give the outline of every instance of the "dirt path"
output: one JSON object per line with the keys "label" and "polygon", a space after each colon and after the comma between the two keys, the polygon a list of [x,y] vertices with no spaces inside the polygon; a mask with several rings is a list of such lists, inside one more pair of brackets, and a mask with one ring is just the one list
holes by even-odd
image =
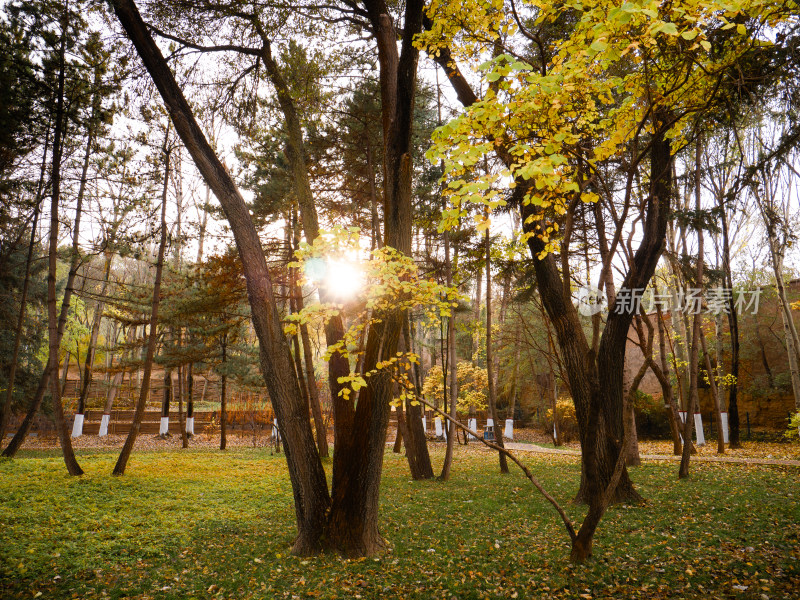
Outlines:
{"label": "dirt path", "polygon": [[[705,462],[712,462],[777,466],[789,466],[800,467],[800,460],[771,459],[751,458],[744,458],[720,456],[692,456],[692,461]],[[549,448],[532,444],[514,443],[506,442],[505,447],[510,450],[517,451],[547,454],[556,454],[576,456],[580,456],[581,452],[576,450]],[[654,460],[678,462],[681,460],[680,456],[656,454],[640,454],[641,460]]]}

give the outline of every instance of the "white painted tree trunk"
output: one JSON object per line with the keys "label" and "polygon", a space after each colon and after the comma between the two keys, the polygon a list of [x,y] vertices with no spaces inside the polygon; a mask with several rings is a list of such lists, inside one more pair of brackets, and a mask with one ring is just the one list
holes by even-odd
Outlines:
{"label": "white painted tree trunk", "polygon": [[505,423],[504,436],[505,437],[513,441],[513,419],[506,419]]}
{"label": "white painted tree trunk", "polygon": [[108,428],[110,420],[110,414],[104,413],[102,416],[98,436],[101,437],[108,435]]}
{"label": "white painted tree trunk", "polygon": [[162,416],[160,422],[159,435],[163,436],[168,434],[169,428],[169,416]]}
{"label": "white painted tree trunk", "polygon": [[79,413],[75,415],[71,437],[75,438],[79,437],[83,434],[84,414]]}
{"label": "white painted tree trunk", "polygon": [[702,417],[700,413],[694,413],[695,427],[695,433],[698,446],[702,446],[706,444],[703,430]]}
{"label": "white painted tree trunk", "polygon": [[434,420],[435,430],[435,434],[437,438],[441,438],[443,436],[442,423],[441,418],[437,416]]}
{"label": "white painted tree trunk", "polygon": [[194,417],[187,417],[186,420],[186,433],[189,435],[195,435],[194,428]]}
{"label": "white painted tree trunk", "polygon": [[723,442],[728,445],[729,442],[729,435],[728,416],[728,412],[720,412],[720,418],[722,426]]}

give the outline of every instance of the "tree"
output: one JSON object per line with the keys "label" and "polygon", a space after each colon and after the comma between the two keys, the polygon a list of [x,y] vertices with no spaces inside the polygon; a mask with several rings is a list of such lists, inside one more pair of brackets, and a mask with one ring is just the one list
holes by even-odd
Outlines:
{"label": "tree", "polygon": [[[620,457],[623,445],[622,402],[624,352],[634,311],[621,308],[648,284],[662,253],[671,206],[673,157],[692,135],[692,124],[724,102],[726,75],[751,48],[745,42],[759,36],[762,45],[767,22],[753,6],[751,28],[727,22],[751,7],[717,8],[724,16],[721,34],[719,24],[699,25],[695,15],[699,7],[671,5],[658,10],[601,3],[576,7],[568,20],[561,6],[555,8],[538,2],[527,5],[522,18],[513,4],[508,11],[478,4],[465,11],[462,3],[440,3],[432,14],[425,39],[426,47],[445,71],[466,111],[439,131],[440,145],[430,158],[445,161],[455,205],[445,222],[452,224],[461,204],[472,201],[493,208],[507,202],[519,208],[541,298],[556,333],[576,408],[583,452],[581,498],[589,503],[589,512],[573,542],[571,557],[578,562],[590,556],[593,534],[609,500],[638,499]],[[621,211],[615,214],[616,229],[610,241],[599,228],[603,268],[599,281],[609,297],[609,312],[601,336],[598,317],[591,342],[586,338],[570,293],[569,242],[580,221],[575,219],[581,203],[597,201],[606,193],[601,164],[613,156],[624,172]],[[625,222],[632,212],[641,223],[638,248],[633,252],[618,295],[611,290],[611,259],[617,250]],[[487,82],[485,97],[478,99],[452,58],[455,51],[458,58],[495,57],[475,69]],[[643,203],[637,216],[631,203],[634,179],[647,166]],[[481,176],[475,165],[488,154],[496,155],[501,164],[497,171]],[[514,181],[514,189],[504,196],[498,188],[501,176]],[[519,45],[506,39],[516,33]],[[772,24],[789,16],[785,11]]]}
{"label": "tree", "polygon": [[[699,371],[700,338],[702,334],[702,315],[699,309],[694,311],[692,327],[692,335],[690,349],[689,372],[690,381],[689,388],[689,398],[686,407],[686,416],[683,428],[683,437],[685,441],[679,471],[679,478],[689,477],[689,462],[691,451],[691,446],[690,442],[695,421],[694,414],[699,411],[698,383]],[[704,238],[702,226],[697,225],[696,230],[698,242],[696,276],[695,282],[698,288],[702,290],[704,270]],[[698,214],[701,209],[700,172],[702,146],[699,138],[696,142],[695,181],[695,210]]]}
{"label": "tree", "polygon": [[[34,103],[47,117],[48,128],[44,133],[44,152],[40,169],[42,181],[48,181],[36,194],[42,199],[47,189],[51,198],[50,209],[65,210],[66,201],[73,193],[75,200],[71,255],[60,312],[56,321],[56,339],[49,339],[56,356],[50,358],[42,373],[37,390],[30,398],[26,415],[12,440],[4,451],[4,455],[13,456],[23,442],[42,403],[52,375],[58,384],[57,372],[61,341],[70,313],[70,306],[80,259],[79,235],[88,179],[89,159],[95,149],[94,145],[108,119],[108,112],[102,101],[115,89],[111,82],[98,80],[107,67],[110,55],[100,42],[99,35],[87,26],[80,13],[80,8],[57,2],[42,1],[37,3],[11,3],[7,8],[9,17],[25,44],[38,52],[42,59],[37,74],[46,93],[34,98]],[[56,247],[50,248],[49,269],[54,278],[58,236],[58,214],[50,215],[50,242],[55,239]],[[63,412],[58,409],[59,399],[53,398],[57,428],[60,432]],[[49,172],[45,178],[47,149],[50,145],[52,158]],[[78,472],[72,459],[67,458],[72,472]],[[80,147],[83,151],[77,162],[73,156]],[[70,442],[65,440],[66,457],[70,455]],[[79,182],[76,191],[69,184],[70,179]],[[88,78],[87,72],[97,76]],[[53,279],[53,294],[56,283]]]}
{"label": "tree", "polygon": [[[138,51],[170,111],[178,133],[197,166],[222,205],[234,234],[246,277],[254,325],[260,344],[262,371],[273,402],[287,450],[287,460],[295,494],[298,534],[293,551],[303,554],[318,550],[322,534],[327,531],[327,543],[347,555],[371,554],[385,545],[378,531],[377,513],[380,476],[393,385],[390,373],[379,371],[360,392],[357,407],[347,405],[336,426],[352,423],[350,439],[337,440],[333,489],[328,512],[328,491],[307,418],[302,416],[304,406],[286,338],[282,335],[271,280],[256,233],[240,194],[204,138],[183,96],[132,1],[115,1],[114,11]],[[384,204],[386,245],[409,255],[411,250],[411,168],[410,141],[418,52],[412,43],[413,35],[421,29],[422,3],[412,2],[406,5],[401,52],[396,45],[397,33],[384,3],[367,1],[363,11],[378,45],[384,139]],[[403,310],[391,310],[379,324],[370,328],[364,360],[364,369],[373,371],[378,362],[395,353],[406,317]]]}
{"label": "tree", "polygon": [[[48,358],[51,392],[54,408],[56,429],[61,445],[66,466],[70,475],[80,475],[84,472],[77,463],[65,421],[61,398],[61,392],[57,375],[59,351],[61,339],[58,329],[58,321],[56,309],[56,276],[61,182],[61,166],[64,134],[66,126],[64,89],[66,62],[66,49],[70,16],[66,2],[60,20],[61,32],[58,59],[58,89],[56,95],[57,104],[54,125],[51,179],[50,226],[48,257],[47,298],[49,352]],[[80,200],[76,209],[73,243],[73,267],[76,262],[78,254],[78,237],[81,209]],[[64,305],[69,306],[69,294],[66,292]]]}
{"label": "tree", "polygon": [[[504,448],[502,430],[498,415],[494,373],[492,338],[492,291],[490,230],[487,223],[485,234],[486,291],[486,354],[489,410],[492,418],[495,443],[501,448]],[[505,453],[499,452],[500,473],[508,473],[509,471]]]}
{"label": "tree", "polygon": [[291,376],[293,365],[288,345],[283,335],[270,277],[261,245],[244,201],[232,179],[211,148],[199,127],[188,104],[133,2],[129,0],[118,0],[113,3],[114,12],[131,40],[167,106],[177,132],[202,175],[221,203],[234,235],[245,274],[254,327],[260,343],[260,363],[287,448],[287,459],[294,492],[298,531],[293,551],[302,554],[312,553],[318,550],[330,501],[325,475],[318,457],[308,419],[303,417],[304,406],[296,379]]}
{"label": "tree", "polygon": [[787,248],[791,246],[795,240],[797,215],[792,213],[792,188],[791,175],[797,173],[791,165],[784,160],[783,164],[761,166],[758,175],[758,188],[752,193],[762,218],[766,231],[771,262],[775,279],[777,293],[784,330],[784,335],[790,374],[796,409],[800,412],[800,340],[792,314],[791,304],[788,300],[784,278],[784,263]]}
{"label": "tree", "polygon": [[167,239],[166,212],[168,185],[169,181],[171,149],[169,143],[169,127],[166,127],[162,151],[164,155],[164,165],[163,188],[161,200],[160,235],[151,309],[143,378],[130,429],[113,471],[114,475],[119,476],[124,475],[125,469],[139,432],[148,396],[152,369],[158,335],[157,330],[163,268]]}

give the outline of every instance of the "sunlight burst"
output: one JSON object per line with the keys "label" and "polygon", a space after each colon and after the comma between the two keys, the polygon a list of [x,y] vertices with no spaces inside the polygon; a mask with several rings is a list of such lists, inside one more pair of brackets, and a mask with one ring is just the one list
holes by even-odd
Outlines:
{"label": "sunlight burst", "polygon": [[348,299],[352,298],[359,292],[363,285],[363,272],[357,265],[351,262],[341,261],[330,261],[328,264],[327,274],[325,282],[331,294],[340,299]]}
{"label": "sunlight burst", "polygon": [[347,300],[353,298],[362,288],[364,284],[364,275],[362,269],[354,262],[347,260],[324,260],[320,258],[313,258],[305,263],[305,272],[308,279],[326,287],[328,291],[336,300]]}

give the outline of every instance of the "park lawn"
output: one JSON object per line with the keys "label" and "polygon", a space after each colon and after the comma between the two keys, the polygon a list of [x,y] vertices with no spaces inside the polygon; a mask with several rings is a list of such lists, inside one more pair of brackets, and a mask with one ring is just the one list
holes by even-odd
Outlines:
{"label": "park lawn", "polygon": [[[450,482],[412,482],[404,458],[387,451],[382,494],[381,528],[391,547],[383,556],[350,561],[331,554],[309,559],[288,555],[295,525],[290,485],[283,456],[261,449],[203,450],[135,453],[123,478],[110,477],[116,454],[83,450],[78,457],[87,474],[80,478],[69,478],[56,451],[24,452],[15,460],[0,462],[0,598],[443,598],[797,598],[800,593],[800,495],[799,469],[720,464],[694,464],[690,480],[676,481],[677,465],[651,463],[635,469],[632,475],[647,504],[611,508],[599,527],[593,560],[582,566],[568,563],[568,536],[553,512],[518,470],[504,477],[498,473],[496,456],[474,448],[458,451]],[[577,490],[579,464],[574,456],[525,456],[533,471],[577,519],[583,508],[567,503]],[[443,456],[437,449],[432,458],[439,465]]]}

